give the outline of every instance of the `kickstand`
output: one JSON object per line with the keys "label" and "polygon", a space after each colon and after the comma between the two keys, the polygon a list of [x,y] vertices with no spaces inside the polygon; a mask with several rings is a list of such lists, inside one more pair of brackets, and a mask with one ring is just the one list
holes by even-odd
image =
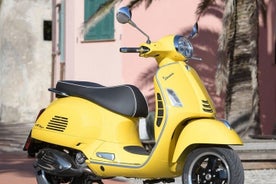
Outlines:
{"label": "kickstand", "polygon": [[171,183],[175,182],[175,179],[173,178],[163,178],[161,179],[144,180],[143,183],[144,184],[152,184],[161,182],[164,183]]}

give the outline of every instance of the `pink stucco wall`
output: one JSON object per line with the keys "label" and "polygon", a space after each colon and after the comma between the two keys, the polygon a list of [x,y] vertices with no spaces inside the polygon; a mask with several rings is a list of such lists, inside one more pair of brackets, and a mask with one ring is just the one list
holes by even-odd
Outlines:
{"label": "pink stucco wall", "polygon": [[[100,83],[108,86],[118,84],[129,83],[137,85],[149,100],[153,92],[152,83],[145,83],[153,76],[156,69],[155,61],[151,59],[144,59],[140,58],[135,54],[123,54],[119,53],[119,47],[126,46],[137,46],[146,39],[143,35],[129,25],[121,25],[115,22],[115,37],[114,41],[104,42],[83,42],[81,31],[81,26],[84,19],[84,0],[65,0],[65,13],[66,17],[65,30],[65,70],[64,79],[86,80]],[[143,4],[133,10],[133,19],[144,31],[150,35],[152,41],[156,41],[163,36],[169,34],[179,34],[188,32],[191,28],[196,20],[195,11],[199,0],[173,0],[160,0],[153,1],[151,6],[147,10]],[[260,92],[260,97],[262,128],[264,134],[270,134],[275,131],[276,119],[276,80],[275,45],[273,37],[275,36],[275,9],[276,5],[274,0],[265,0],[268,5],[267,27],[261,26],[260,39],[260,65],[259,70]],[[223,110],[224,106],[223,101],[223,96],[218,96],[215,92],[214,79],[217,63],[216,59],[217,41],[221,27],[221,22],[223,7],[223,3],[217,0],[217,6],[210,10],[216,14],[207,14],[199,20],[199,36],[193,40],[195,47],[195,54],[204,59],[201,62],[192,60],[189,62],[199,73],[202,78],[216,105],[219,118],[224,116]],[[115,9],[126,4],[129,1],[123,0]],[[56,75],[55,80],[60,79]],[[56,66],[58,59],[56,56]],[[55,70],[59,70],[58,65]]]}
{"label": "pink stucco wall", "polygon": [[259,44],[259,84],[260,102],[261,120],[262,130],[263,134],[276,134],[276,63],[275,48],[276,26],[276,0],[266,0],[267,6],[267,22],[266,27],[261,20]]}
{"label": "pink stucco wall", "polygon": [[[199,1],[184,1],[178,0],[173,3],[169,0],[163,0],[161,1],[153,1],[152,5],[147,10],[143,4],[133,10],[133,19],[144,31],[150,35],[152,41],[156,41],[163,36],[170,34],[183,34],[183,32],[189,32],[196,21],[195,11]],[[201,74],[202,78],[205,83],[207,88],[211,94],[218,109],[218,116],[223,117],[223,102],[221,98],[215,94],[214,87],[214,76],[217,64],[216,59],[215,52],[217,49],[217,42],[218,34],[221,29],[221,24],[220,17],[205,15],[207,16],[201,18],[199,22],[199,36],[192,40],[195,45],[199,47],[195,49],[195,55],[202,58],[203,61],[190,60],[189,63],[197,69]],[[151,59],[138,58],[138,55],[129,54],[125,54],[122,59],[123,65],[123,75],[126,82],[135,84],[139,86],[146,96],[152,93],[152,85],[145,82],[148,82],[141,79],[140,74],[146,72],[151,78],[154,73],[155,61]],[[136,46],[147,39],[137,31],[128,25],[123,25],[123,29],[122,44],[128,46]],[[218,3],[218,7],[220,7],[221,3]],[[222,12],[218,8],[218,12]]]}
{"label": "pink stucco wall", "polygon": [[118,50],[120,43],[120,25],[115,24],[115,40],[106,42],[86,42],[83,40],[82,25],[84,18],[84,1],[70,0],[66,0],[65,3],[65,67],[64,79],[68,79],[83,80],[92,81],[100,83],[104,85],[113,85],[122,83],[121,68],[121,56]]}

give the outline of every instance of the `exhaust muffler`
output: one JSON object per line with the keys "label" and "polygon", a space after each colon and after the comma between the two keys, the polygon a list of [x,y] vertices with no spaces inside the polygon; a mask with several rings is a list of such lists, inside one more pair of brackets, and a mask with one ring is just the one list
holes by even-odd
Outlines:
{"label": "exhaust muffler", "polygon": [[36,169],[40,169],[49,174],[57,176],[66,177],[72,177],[81,176],[84,172],[83,168],[78,168],[75,163],[73,159],[66,153],[61,151],[49,148],[44,148],[46,149],[42,149],[38,152],[37,159],[37,160],[34,166]]}

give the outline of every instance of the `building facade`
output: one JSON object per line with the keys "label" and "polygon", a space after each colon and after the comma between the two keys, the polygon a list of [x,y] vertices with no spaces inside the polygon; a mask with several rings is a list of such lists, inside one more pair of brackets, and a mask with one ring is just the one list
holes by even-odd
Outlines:
{"label": "building facade", "polygon": [[[139,58],[137,54],[123,54],[119,52],[119,48],[125,46],[138,46],[142,42],[146,42],[146,37],[129,25],[119,24],[115,19],[115,15],[118,8],[127,4],[130,0],[123,0],[115,6],[111,13],[90,30],[83,32],[83,24],[104,0],[46,0],[40,1],[28,0],[20,1],[15,5],[14,1],[3,0],[0,19],[0,32],[1,90],[1,118],[6,121],[18,119],[25,121],[33,118],[41,106],[45,106],[53,97],[46,89],[55,85],[56,81],[64,79],[81,80],[96,82],[108,86],[123,84],[134,84],[140,88],[148,100],[151,110],[154,108],[152,79],[157,67],[153,59]],[[259,85],[262,134],[267,135],[276,134],[276,62],[275,58],[276,12],[276,2],[272,0],[266,0],[267,10],[267,23],[260,21],[259,56]],[[157,40],[167,34],[188,34],[197,18],[195,14],[196,8],[200,1],[174,0],[153,1],[151,6],[146,9],[144,3],[135,8],[132,13],[133,19],[138,26],[149,35],[152,41]],[[223,2],[217,1],[216,6],[199,21],[199,35],[193,40],[195,47],[195,55],[202,58],[201,62],[192,60],[188,63],[197,70],[208,90],[217,108],[218,117],[224,118],[224,97],[216,94],[214,81],[217,64],[216,53],[218,46],[217,42],[222,25],[221,21],[223,13]],[[42,21],[52,19],[52,45],[40,38],[33,39],[34,35],[42,34]],[[9,48],[6,43],[12,42],[13,38],[11,34],[24,35],[20,52],[10,53],[14,57],[8,57]],[[20,5],[18,11],[21,15],[9,23],[8,14],[13,15],[9,10]],[[18,118],[8,117],[7,114],[14,111],[18,111]],[[15,34],[15,26],[19,26],[25,23],[24,29]],[[10,69],[19,73],[16,79],[10,80],[14,76]],[[19,89],[19,93],[8,93]],[[32,57],[23,54],[31,53]],[[19,45],[18,41],[12,45]],[[9,28],[2,26],[8,24]],[[29,31],[31,36],[26,36]],[[15,59],[15,55],[21,56]],[[29,12],[34,12],[31,16]],[[36,71],[36,75],[32,74]]]}
{"label": "building facade", "polygon": [[[137,46],[142,42],[146,41],[145,37],[132,27],[128,25],[121,25],[114,20],[114,26],[108,30],[114,30],[113,35],[108,39],[97,38],[89,40],[85,38],[82,28],[83,22],[87,19],[86,14],[89,9],[88,5],[89,1],[93,4],[101,3],[102,1],[84,0],[80,1],[70,0],[57,0],[53,3],[58,7],[63,6],[65,12],[61,11],[64,18],[63,22],[64,26],[63,30],[64,34],[55,34],[65,38],[56,40],[52,42],[56,45],[58,40],[64,40],[63,54],[56,56],[55,61],[57,66],[55,72],[59,71],[60,73],[55,75],[55,80],[62,78],[67,79],[84,80],[97,82],[107,86],[128,83],[133,84],[139,87],[148,99],[151,109],[154,107],[154,101],[152,101],[153,85],[147,81],[151,81],[156,69],[156,64],[154,60],[141,58],[134,54],[122,54],[118,52],[119,47],[126,46]],[[264,22],[260,22],[259,57],[259,80],[261,123],[262,134],[267,135],[275,134],[276,128],[276,72],[275,49],[275,26],[276,19],[275,8],[276,6],[274,0],[266,0],[267,10],[267,21],[265,26]],[[168,0],[161,1],[153,1],[151,6],[147,9],[143,3],[133,10],[133,20],[150,36],[153,41],[158,39],[167,34],[187,34],[196,20],[195,12],[197,6],[200,1],[188,1],[179,0],[172,2]],[[196,47],[195,54],[204,60],[201,62],[191,60],[189,63],[197,70],[212,97],[218,111],[218,116],[223,118],[224,114],[224,103],[223,96],[218,96],[215,91],[215,75],[217,64],[216,54],[217,48],[217,42],[221,28],[221,21],[223,9],[223,3],[217,2],[216,10],[212,9],[216,14],[206,14],[199,22],[199,35],[194,41]],[[124,0],[117,4],[112,11],[116,11],[119,7],[126,5],[129,1]],[[62,55],[64,61],[60,63],[59,60]],[[61,26],[55,25],[57,32]],[[57,22],[59,15],[55,15]],[[64,67],[59,70],[59,66]],[[65,61],[65,65],[61,64]]]}

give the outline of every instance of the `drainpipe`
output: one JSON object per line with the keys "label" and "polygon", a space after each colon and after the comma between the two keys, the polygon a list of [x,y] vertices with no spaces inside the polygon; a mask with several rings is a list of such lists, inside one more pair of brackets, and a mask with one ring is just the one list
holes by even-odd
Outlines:
{"label": "drainpipe", "polygon": [[[64,79],[65,67],[65,62],[63,56],[64,51],[62,51],[60,50],[61,44],[64,44],[64,39],[60,40],[60,37],[58,37],[57,34],[60,36],[60,31],[65,31],[59,27],[60,22],[60,17],[61,16],[57,17],[58,14],[59,16],[62,10],[63,11],[62,3],[64,6],[65,0],[52,0],[52,62],[51,87],[54,88],[55,86],[55,81],[56,77],[55,74],[57,58],[59,55],[60,59],[60,64],[58,80],[62,80]],[[51,93],[51,100],[52,102],[54,98],[54,94],[52,93]],[[59,24],[57,24],[57,19],[58,17],[59,19]],[[59,46],[59,47],[57,46],[58,44]]]}
{"label": "drainpipe", "polygon": [[[56,4],[56,0],[52,0],[52,58],[51,75],[51,88],[56,87],[54,86],[55,84],[55,65],[57,53],[56,44],[56,7],[57,9]],[[54,97],[54,95],[55,94],[51,93],[51,96],[50,100],[53,101]]]}

